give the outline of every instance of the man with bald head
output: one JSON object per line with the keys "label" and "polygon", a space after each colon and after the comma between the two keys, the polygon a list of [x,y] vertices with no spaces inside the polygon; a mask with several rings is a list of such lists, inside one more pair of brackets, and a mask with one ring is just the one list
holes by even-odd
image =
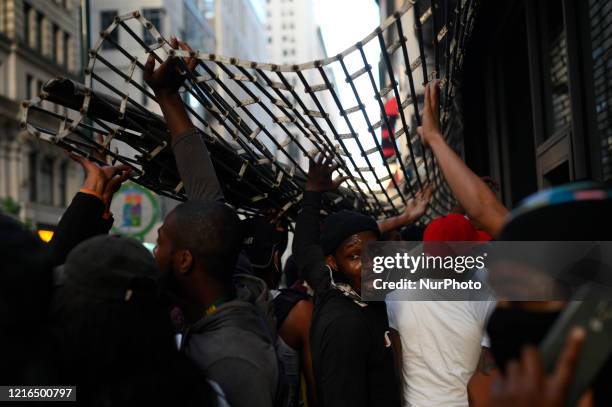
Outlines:
{"label": "man with bald head", "polygon": [[[280,375],[274,345],[274,335],[268,327],[262,312],[250,302],[236,299],[234,271],[242,246],[242,229],[236,212],[224,203],[224,198],[205,144],[190,120],[178,91],[185,77],[181,75],[180,60],[169,58],[155,69],[155,61],[152,55],[146,63],[144,79],[153,90],[166,120],[171,135],[173,152],[189,201],[178,205],[166,218],[158,233],[157,245],[154,253],[162,274],[162,280],[167,290],[173,293],[180,304],[188,327],[181,340],[181,349],[200,366],[208,378],[213,380],[221,386],[231,406],[272,406],[279,399]],[[263,281],[252,277],[247,283],[240,281],[241,287],[248,287],[250,298],[259,298],[268,291]],[[171,45],[175,48],[189,49],[187,45],[172,37]],[[194,69],[196,61],[191,57],[184,61],[187,69]]]}

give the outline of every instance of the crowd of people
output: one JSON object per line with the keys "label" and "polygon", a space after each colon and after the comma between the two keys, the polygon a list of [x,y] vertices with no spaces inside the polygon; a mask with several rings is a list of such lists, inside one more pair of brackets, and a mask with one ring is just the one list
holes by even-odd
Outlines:
{"label": "crowd of people", "polygon": [[[425,214],[433,192],[428,186],[409,201],[402,215],[379,221],[358,212],[343,210],[321,219],[322,194],[339,188],[345,178],[332,179],[337,167],[330,158],[320,155],[311,160],[289,260],[280,261],[288,246],[288,226],[276,213],[242,220],[226,201],[204,142],[186,112],[178,91],[184,78],[175,58],[158,65],[151,56],[145,65],[145,81],[152,88],[166,120],[177,165],[188,199],[169,212],[160,228],[153,255],[134,239],[108,234],[114,219],[109,207],[114,193],[130,175],[127,166],[101,167],[83,157],[72,156],[85,169],[85,181],[60,220],[51,244],[44,244],[12,218],[0,214],[0,242],[5,263],[0,274],[0,385],[76,385],[78,403],[87,406],[123,406],[149,402],[157,405],[257,407],[278,406],[565,406],[587,333],[583,326],[572,329],[552,371],[544,369],[537,346],[567,304],[563,302],[453,301],[364,301],[361,296],[362,251],[369,241],[404,239],[431,241],[518,240],[608,240],[611,188],[595,183],[577,183],[563,187],[562,194],[540,193],[529,204],[510,214],[486,182],[471,171],[445,141],[439,128],[437,83],[426,85],[422,126],[418,129],[423,145],[431,150],[459,205],[454,213],[434,219],[421,231],[413,225]],[[585,389],[580,406],[612,404],[612,355],[600,355],[608,360]],[[173,47],[190,48],[173,37]],[[195,59],[182,61],[193,70]]]}

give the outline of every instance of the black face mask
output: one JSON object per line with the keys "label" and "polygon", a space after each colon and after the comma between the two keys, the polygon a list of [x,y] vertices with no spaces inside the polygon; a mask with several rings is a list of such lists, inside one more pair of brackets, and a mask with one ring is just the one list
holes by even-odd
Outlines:
{"label": "black face mask", "polygon": [[491,316],[487,326],[487,330],[491,344],[491,350],[497,365],[504,374],[506,366],[509,361],[515,359],[519,359],[522,349],[528,345],[538,346],[562,311],[530,311],[518,308],[497,308]]}

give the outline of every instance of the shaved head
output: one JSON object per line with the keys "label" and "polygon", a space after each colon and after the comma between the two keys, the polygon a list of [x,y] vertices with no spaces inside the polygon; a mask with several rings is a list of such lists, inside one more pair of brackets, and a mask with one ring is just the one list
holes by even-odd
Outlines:
{"label": "shaved head", "polygon": [[203,265],[206,273],[215,279],[225,284],[231,283],[232,274],[242,245],[242,228],[239,219],[234,210],[223,204],[215,202],[209,203],[194,201],[188,201],[177,206],[167,217],[164,224],[164,229],[168,236],[174,249],[179,250],[189,250],[197,261]]}

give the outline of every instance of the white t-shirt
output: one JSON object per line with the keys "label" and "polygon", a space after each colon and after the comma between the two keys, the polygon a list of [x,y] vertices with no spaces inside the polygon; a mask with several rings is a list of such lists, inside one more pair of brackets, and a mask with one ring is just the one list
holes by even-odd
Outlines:
{"label": "white t-shirt", "polygon": [[[467,384],[476,369],[481,352],[481,346],[489,347],[485,329],[488,318],[494,309],[496,302],[492,299],[487,301],[386,301],[390,327],[398,331],[401,338],[402,353],[403,397],[405,406],[442,406],[447,407],[468,406]],[[393,298],[392,292],[389,298]]]}

